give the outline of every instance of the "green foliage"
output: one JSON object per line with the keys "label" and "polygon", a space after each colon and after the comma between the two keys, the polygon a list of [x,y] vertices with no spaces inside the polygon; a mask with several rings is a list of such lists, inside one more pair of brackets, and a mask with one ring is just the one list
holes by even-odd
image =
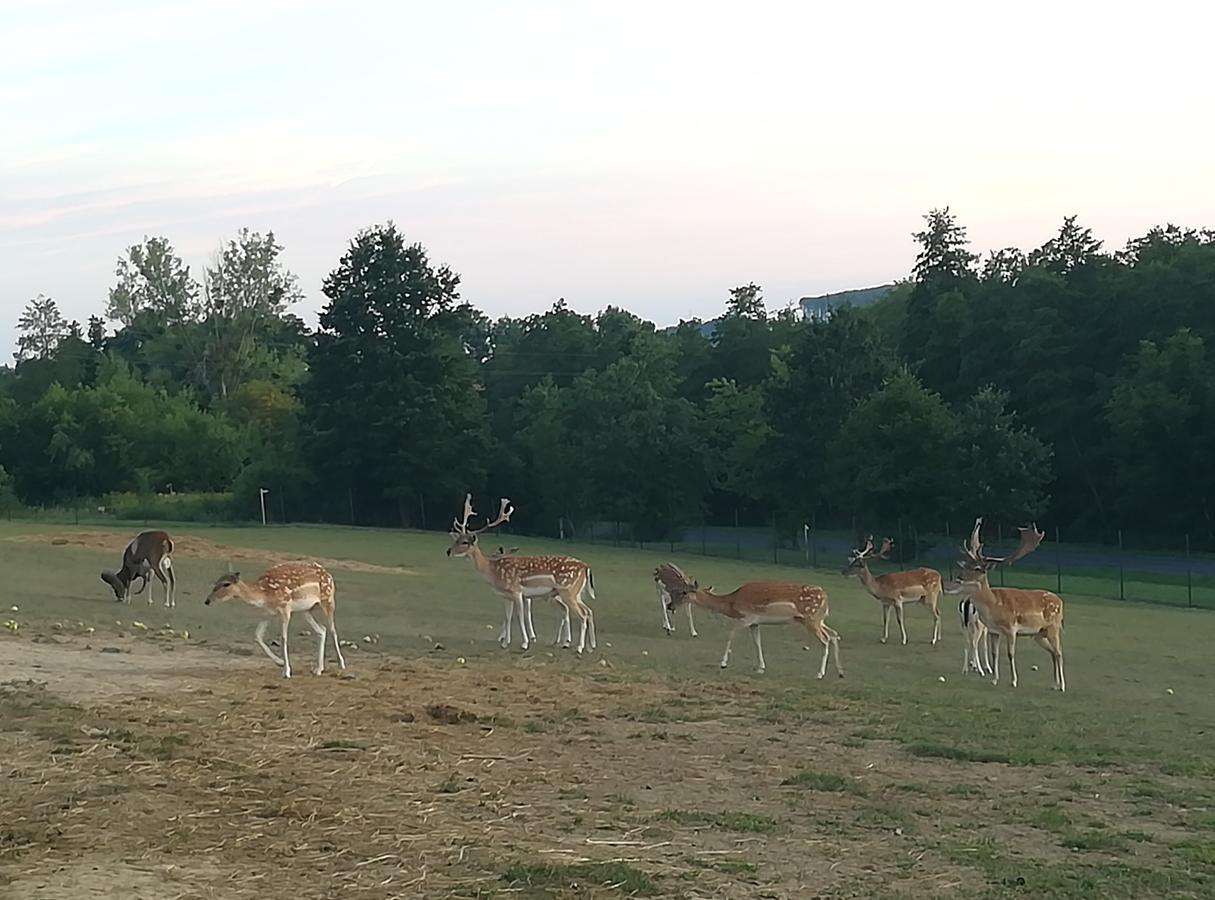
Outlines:
{"label": "green foliage", "polygon": [[171,522],[225,522],[256,519],[259,515],[256,500],[252,506],[238,503],[232,493],[223,492],[211,493],[186,493],[164,494],[126,492],[104,494],[100,502],[106,509],[108,513],[121,520]]}
{"label": "green foliage", "polygon": [[18,336],[15,356],[18,361],[35,359],[40,360],[50,359],[58,348],[71,334],[71,328],[60,312],[55,300],[40,294],[28,303],[17,322]]}
{"label": "green foliage", "polygon": [[408,245],[392,223],[364,230],[354,239],[336,269],[325,279],[324,294],[330,299],[320,315],[320,327],[309,360],[311,376],[303,392],[311,466],[348,485],[357,507],[379,518],[413,521],[429,500],[443,523],[464,492],[484,478],[489,438],[477,358],[471,351],[467,335],[479,315],[459,302],[459,277],[446,266],[433,267],[421,244]]}
{"label": "green foliage", "polygon": [[146,237],[142,243],[128,247],[124,256],[119,258],[115,271],[116,283],[109,291],[106,313],[108,318],[131,327],[141,316],[168,325],[178,325],[197,318],[199,286],[190,275],[189,269],[177,255],[169,242],[164,237]]}
{"label": "green foliage", "polygon": [[492,322],[458,296],[459,277],[387,224],[359,233],[323,286],[327,299],[315,337],[288,309],[303,296],[273,233],[242,231],[221,247],[200,288],[165,237],[147,237],[119,259],[105,311],[119,326],[113,335],[92,315],[86,332],[41,295],[22,313],[17,366],[0,370],[0,458],[13,499],[37,506],[118,491],[230,492],[242,516],[256,509],[259,489],[269,488],[278,517],[443,524],[468,490],[486,507],[502,495],[516,500],[518,528],[545,532],[615,520],[634,538],[673,538],[682,525],[722,521],[844,524],[852,517],[907,518],[926,526],[981,514],[1006,525],[1034,518],[1100,538],[1131,522],[1142,532],[1189,532],[1199,547],[1215,545],[1209,460],[1215,447],[1215,365],[1206,349],[1215,336],[1215,231],[1154,227],[1112,255],[1072,216],[1037,249],[1001,248],[979,263],[956,216],[946,207],[927,214],[912,275],[870,308],[837,310],[824,321],[801,321],[788,310],[770,313],[755,282],[730,289],[719,318],[661,329],[616,306],[585,316],[560,300],[544,313]]}
{"label": "green foliage", "polygon": [[893,376],[882,389],[859,404],[843,424],[828,451],[828,473],[837,506],[853,510],[867,517],[900,516],[912,521],[934,521],[946,510],[946,498],[952,489],[950,461],[953,455],[955,426],[950,411],[940,396],[924,388],[911,373],[904,371]]}

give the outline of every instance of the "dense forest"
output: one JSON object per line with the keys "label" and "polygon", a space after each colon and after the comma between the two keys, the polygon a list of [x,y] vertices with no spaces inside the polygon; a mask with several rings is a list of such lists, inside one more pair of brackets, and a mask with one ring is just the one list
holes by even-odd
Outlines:
{"label": "dense forest", "polygon": [[770,312],[755,283],[728,290],[720,317],[661,329],[617,307],[586,317],[559,300],[544,313],[493,321],[459,295],[460,277],[389,223],[359,232],[323,283],[325,301],[315,332],[290,310],[303,296],[274,235],[244,231],[223,245],[197,280],[164,238],[149,238],[121,254],[107,295],[85,325],[65,320],[52,297],[38,296],[21,313],[15,366],[0,368],[0,507],[88,504],[127,508],[157,494],[173,493],[182,515],[255,516],[263,486],[274,518],[445,528],[465,492],[516,500],[518,526],[541,533],[618,521],[640,538],[659,539],[685,524],[776,523],[791,531],[803,522],[904,521],[925,530],[980,514],[1005,523],[1035,518],[1099,539],[1121,527],[1144,536],[1190,533],[1202,544],[1215,544],[1210,505],[1215,481],[1215,291],[1215,232],[1160,227],[1110,253],[1071,217],[1038,249],[972,253],[963,227],[946,208],[926,215],[914,271],[878,303],[806,321],[793,309]]}

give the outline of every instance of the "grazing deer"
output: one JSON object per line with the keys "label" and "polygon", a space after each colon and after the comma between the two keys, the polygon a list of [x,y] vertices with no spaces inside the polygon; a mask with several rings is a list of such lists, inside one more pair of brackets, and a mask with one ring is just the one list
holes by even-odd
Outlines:
{"label": "grazing deer", "polygon": [[536,637],[531,620],[531,600],[536,597],[554,597],[564,610],[563,620],[559,625],[556,643],[568,647],[572,639],[570,614],[571,608],[581,619],[581,630],[577,653],[582,654],[588,641],[592,650],[596,649],[596,640],[593,610],[582,598],[584,593],[593,601],[595,597],[591,569],[584,563],[569,556],[518,556],[501,552],[491,556],[485,555],[478,545],[479,535],[509,520],[514,510],[508,499],[502,498],[498,516],[477,530],[468,528],[469,520],[474,514],[470,495],[466,495],[463,519],[453,519],[452,544],[447,551],[448,557],[464,557],[471,561],[478,572],[505,601],[505,620],[498,640],[504,648],[510,645],[513,616],[518,613],[522,635],[522,649],[527,650]]}
{"label": "grazing deer", "polygon": [[[176,582],[171,559],[174,543],[165,531],[146,531],[137,535],[124,549],[121,569],[116,572],[106,570],[101,573],[101,579],[111,587],[118,602],[129,602],[133,593],[137,594],[148,588],[147,602],[150,606],[154,601],[153,593],[148,584],[148,574],[155,575],[165,588],[165,607],[175,607]],[[137,577],[141,582],[139,589],[133,592],[130,587]]]}
{"label": "grazing deer", "polygon": [[[663,626],[668,636],[674,633],[674,627],[668,607],[670,606],[672,598],[656,570],[654,580],[663,617]],[[699,637],[693,618],[693,603],[686,604],[689,628],[692,637]]]}
{"label": "grazing deer", "polygon": [[907,642],[903,612],[903,603],[918,603],[928,607],[934,618],[934,628],[931,642],[934,646],[939,640],[941,624],[938,601],[942,588],[942,576],[936,570],[924,567],[874,576],[867,566],[874,556],[885,560],[894,544],[890,538],[884,538],[880,551],[875,554],[872,536],[868,536],[863,546],[849,553],[847,564],[842,571],[842,575],[857,577],[870,594],[882,603],[883,617],[883,634],[880,642],[887,643],[890,611],[894,609],[904,646]]}
{"label": "grazing deer", "polygon": [[990,587],[987,573],[994,567],[1010,565],[1031,553],[1039,546],[1045,535],[1033,525],[1019,529],[1020,541],[1014,553],[1005,557],[988,557],[983,555],[980,533],[982,517],[976,520],[970,539],[962,546],[964,558],[959,561],[960,574],[955,586],[950,584],[950,590],[956,590],[973,602],[979,617],[986,628],[994,684],[998,684],[998,640],[1004,637],[1013,688],[1018,682],[1015,661],[1016,638],[1020,635],[1029,635],[1051,654],[1054,671],[1054,688],[1065,692],[1065,684],[1061,638],[1063,626],[1063,600],[1051,591]]}
{"label": "grazing deer", "polygon": [[[256,642],[272,660],[283,668],[283,676],[290,679],[291,673],[287,642],[289,621],[293,612],[301,612],[319,638],[318,653],[314,674],[320,675],[323,671],[327,635],[331,634],[341,669],[346,669],[335,624],[335,587],[333,578],[327,570],[315,562],[292,562],[276,565],[267,570],[254,582],[241,581],[239,573],[230,573],[218,578],[204,602],[205,606],[237,599],[268,613],[270,617],[259,622],[255,632]],[[275,616],[281,624],[282,657],[277,656],[264,640],[265,631]],[[327,617],[328,628],[317,622],[309,611],[318,606]]]}
{"label": "grazing deer", "polygon": [[[984,677],[991,672],[991,665],[987,642],[987,629],[979,615],[976,604],[968,596],[962,596],[958,603],[959,623],[964,643],[963,647],[964,657],[962,675],[973,671]],[[962,592],[959,582],[946,582],[943,589],[946,594],[957,595]]]}
{"label": "grazing deer", "polygon": [[655,570],[654,577],[661,582],[669,598],[668,611],[673,612],[682,603],[690,603],[710,609],[739,622],[731,631],[720,664],[723,669],[728,665],[734,638],[741,629],[750,628],[755,643],[758,660],[758,673],[766,670],[760,633],[760,624],[800,623],[822,643],[824,650],[817,675],[820,679],[824,676],[831,648],[835,647],[835,665],[840,677],[844,676],[839,651],[839,634],[825,624],[828,608],[827,594],[821,587],[778,582],[748,582],[728,594],[720,595],[713,592],[712,588],[702,589],[676,566],[665,562]]}

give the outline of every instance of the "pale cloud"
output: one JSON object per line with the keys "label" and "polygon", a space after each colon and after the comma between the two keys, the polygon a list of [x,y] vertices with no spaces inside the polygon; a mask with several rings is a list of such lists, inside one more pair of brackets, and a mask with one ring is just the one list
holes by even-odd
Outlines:
{"label": "pale cloud", "polygon": [[802,294],[875,283],[904,275],[915,253],[908,236],[931,206],[952,204],[979,248],[1039,244],[1072,212],[1114,247],[1156,223],[1215,224],[1215,126],[1207,115],[1208,8],[1164,1],[1128,14],[1114,4],[1026,2],[1013,7],[956,3],[465,3],[125,2],[7,4],[0,41],[0,355],[8,356],[17,311],[36,292],[51,294],[74,318],[100,311],[118,253],[147,234],[167,235],[198,272],[217,243],[243,226],[276,231],[308,295],[306,313],[320,306],[320,282],[358,228],[391,218],[464,276],[465,295],[492,314],[528,312],[562,295],[589,312],[611,301],[661,321],[717,312],[730,285],[756,279],[776,305]]}

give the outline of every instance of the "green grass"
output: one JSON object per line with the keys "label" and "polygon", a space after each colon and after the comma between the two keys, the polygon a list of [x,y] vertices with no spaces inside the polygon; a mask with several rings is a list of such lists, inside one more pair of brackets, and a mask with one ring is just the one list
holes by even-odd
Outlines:
{"label": "green grass", "polygon": [[781,782],[782,786],[799,787],[814,791],[833,792],[844,792],[858,794],[864,793],[862,787],[853,780],[831,773],[824,773],[806,770],[799,772],[795,775],[787,778]]}
{"label": "green grass", "polygon": [[[653,831],[706,830],[736,835],[779,833],[780,839],[916,834],[917,840],[938,841],[923,810],[952,815],[968,829],[977,823],[1013,826],[999,841],[984,842],[966,830],[939,838],[938,852],[970,872],[963,896],[1073,898],[1215,896],[1211,732],[1215,695],[1210,689],[1209,645],[1215,613],[1100,600],[1065,588],[1067,694],[1052,692],[1049,656],[1027,639],[1017,645],[1021,685],[1012,690],[1005,665],[1000,686],[959,673],[961,648],[952,601],[942,598],[943,641],[930,646],[930,616],[915,606],[906,615],[910,644],[879,644],[881,609],[856,583],[838,576],[837,559],[821,570],[685,555],[672,558],[692,576],[726,590],[746,580],[775,579],[821,584],[830,593],[830,625],[840,632],[846,679],[814,679],[818,652],[805,652],[805,632],[777,625],[763,628],[767,674],[754,675],[754,647],[745,634],[736,641],[730,669],[717,668],[730,623],[697,609],[698,639],[691,638],[680,615],[674,637],[662,631],[650,573],[669,553],[584,545],[565,548],[594,567],[599,650],[581,657],[550,645],[558,618],[550,604],[535,604],[538,645],[527,653],[495,643],[503,607],[466,561],[446,559],[444,535],[342,528],[176,528],[222,544],[409,567],[407,575],[333,569],[338,587],[338,626],[354,673],[371,657],[423,658],[440,665],[491,663],[543,678],[542,669],[585,673],[607,689],[639,682],[668,685],[666,698],[649,692],[624,714],[640,745],[703,758],[715,751],[704,730],[764,728],[762,741],[787,740],[787,756],[730,804],[744,811],[661,810],[664,806],[706,802],[647,797],[648,786],[621,781],[593,794],[631,799],[602,814],[622,819],[613,835],[640,825]],[[179,607],[114,604],[97,572],[116,565],[125,539],[102,551],[49,544],[53,534],[88,530],[84,527],[0,521],[0,566],[7,577],[0,618],[18,620],[20,632],[0,631],[0,643],[67,634],[101,647],[119,633],[150,641],[187,643],[155,635],[166,623],[207,647],[252,652],[272,680],[275,668],[252,643],[256,612],[237,606],[203,607],[201,600],[228,560],[178,558]],[[525,896],[568,895],[573,884],[636,894],[663,892],[641,864],[519,865],[501,876]],[[62,710],[53,696],[0,691],[0,720],[47,740],[56,753],[79,753],[87,744],[78,727],[80,710]],[[577,693],[566,696],[567,712],[491,722],[498,729],[516,728],[520,745],[591,735],[601,723],[580,711]],[[122,752],[162,758],[205,751],[157,734],[154,743],[132,748],[121,739],[121,723],[96,723]],[[316,640],[293,622],[289,642],[298,678],[305,681]],[[338,766],[367,747],[334,741],[316,752],[322,766]],[[1070,806],[1098,795],[1118,807],[1096,822]],[[861,875],[854,896],[874,896],[899,889]],[[511,538],[523,553],[557,551],[556,542]],[[1016,793],[1055,780],[1053,800]],[[1012,569],[1008,584],[1032,584],[1041,576]],[[48,537],[38,544],[5,540],[34,530]],[[862,798],[796,796],[799,789]],[[116,523],[105,530],[131,534],[139,528]],[[261,567],[241,560],[241,573],[255,576]],[[731,874],[715,864],[706,879]]]}

